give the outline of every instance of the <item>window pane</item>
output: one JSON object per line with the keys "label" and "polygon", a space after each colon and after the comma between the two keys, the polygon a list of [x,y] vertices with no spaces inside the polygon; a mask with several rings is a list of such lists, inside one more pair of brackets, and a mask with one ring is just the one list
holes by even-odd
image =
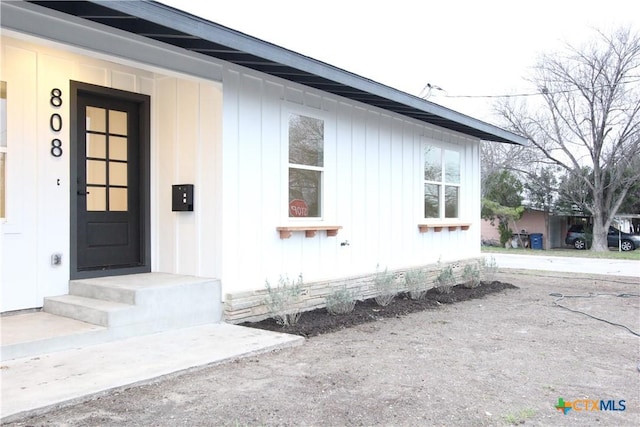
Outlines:
{"label": "window pane", "polygon": [[440,185],[434,184],[424,184],[424,212],[425,218],[439,218]]}
{"label": "window pane", "polygon": [[291,168],[289,170],[289,217],[320,217],[321,207],[321,171],[316,171]]}
{"label": "window pane", "polygon": [[318,119],[296,115],[291,115],[289,123],[289,163],[296,164],[323,167],[324,128],[324,122]]}
{"label": "window pane", "polygon": [[86,133],[86,153],[87,157],[91,157],[95,158],[106,159],[106,139],[104,135],[98,135]]}
{"label": "window pane", "polygon": [[93,184],[106,185],[106,162],[99,160],[87,160],[86,172],[87,174],[87,184]]}
{"label": "window pane", "polygon": [[125,112],[110,110],[109,113],[109,133],[114,134],[127,135],[127,113]]}
{"label": "window pane", "polygon": [[86,194],[87,202],[87,211],[106,211],[106,189],[103,187],[87,187],[87,196]]}
{"label": "window pane", "polygon": [[110,136],[109,141],[109,158],[112,160],[122,160],[127,161],[127,138],[121,137],[116,137]]}
{"label": "window pane", "polygon": [[106,132],[106,110],[102,108],[92,107],[88,106],[86,109],[86,130],[98,132]]}
{"label": "window pane", "polygon": [[460,184],[460,153],[456,151],[445,150],[445,181],[449,183]]}
{"label": "window pane", "polygon": [[452,186],[445,186],[445,218],[458,218],[459,196],[459,188]]}
{"label": "window pane", "polygon": [[430,146],[426,146],[425,149],[424,179],[431,181],[440,181],[442,176],[441,149],[437,147]]}
{"label": "window pane", "polygon": [[127,163],[113,162],[109,162],[109,185],[127,186]]}
{"label": "window pane", "polygon": [[127,188],[109,188],[109,211],[127,211]]}

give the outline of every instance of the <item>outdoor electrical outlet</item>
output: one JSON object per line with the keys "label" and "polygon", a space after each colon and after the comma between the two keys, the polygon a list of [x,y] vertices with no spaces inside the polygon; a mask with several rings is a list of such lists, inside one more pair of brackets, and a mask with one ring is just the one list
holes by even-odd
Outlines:
{"label": "outdoor electrical outlet", "polygon": [[51,265],[57,266],[62,264],[62,254],[55,254],[51,255]]}

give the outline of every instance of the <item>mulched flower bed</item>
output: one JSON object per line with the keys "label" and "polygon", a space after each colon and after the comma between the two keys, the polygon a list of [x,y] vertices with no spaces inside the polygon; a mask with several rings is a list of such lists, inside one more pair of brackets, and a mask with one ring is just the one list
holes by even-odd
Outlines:
{"label": "mulched flower bed", "polygon": [[244,326],[311,337],[331,332],[361,324],[386,318],[401,317],[411,313],[436,308],[443,304],[447,304],[479,298],[508,289],[519,289],[511,284],[497,281],[487,282],[483,281],[478,287],[470,289],[460,285],[454,286],[450,294],[442,294],[433,289],[428,290],[423,299],[415,300],[411,299],[408,294],[398,294],[389,305],[383,307],[377,304],[373,298],[357,302],[353,311],[347,314],[335,315],[330,315],[324,307],[303,313],[297,324],[289,326],[283,326],[276,323],[274,319],[266,319],[259,322],[247,322],[240,324]]}

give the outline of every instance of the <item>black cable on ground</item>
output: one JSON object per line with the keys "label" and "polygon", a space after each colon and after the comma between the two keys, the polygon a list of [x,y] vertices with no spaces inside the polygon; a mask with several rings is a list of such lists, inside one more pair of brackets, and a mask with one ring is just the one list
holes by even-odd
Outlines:
{"label": "black cable on ground", "polygon": [[569,308],[559,303],[559,301],[568,298],[591,298],[599,296],[613,296],[623,298],[640,297],[640,294],[627,293],[615,294],[603,294],[577,295],[565,295],[561,293],[550,293],[549,296],[556,297],[554,304],[559,307],[563,308],[569,311],[582,314],[594,319],[604,322],[611,325],[621,327],[625,329],[634,335],[640,337],[640,333],[634,331],[625,325],[609,321],[592,315],[579,310]]}

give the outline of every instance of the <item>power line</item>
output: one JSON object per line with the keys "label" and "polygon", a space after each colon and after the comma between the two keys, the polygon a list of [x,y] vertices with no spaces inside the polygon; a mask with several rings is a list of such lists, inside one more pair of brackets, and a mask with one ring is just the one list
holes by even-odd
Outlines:
{"label": "power line", "polygon": [[[479,99],[508,98],[527,97],[545,95],[551,95],[574,92],[581,90],[580,88],[566,89],[562,90],[550,91],[545,88],[535,92],[528,92],[511,94],[489,95],[450,95],[444,90],[436,86],[428,85],[424,88],[432,88],[444,92],[444,98],[456,98]],[[618,84],[627,84],[640,82],[640,79],[622,81]],[[595,90],[605,88],[611,87],[614,85],[602,85],[594,88]],[[428,92],[427,97],[431,95],[431,91]],[[421,94],[426,90],[422,89]],[[426,96],[420,96],[424,98]]]}

